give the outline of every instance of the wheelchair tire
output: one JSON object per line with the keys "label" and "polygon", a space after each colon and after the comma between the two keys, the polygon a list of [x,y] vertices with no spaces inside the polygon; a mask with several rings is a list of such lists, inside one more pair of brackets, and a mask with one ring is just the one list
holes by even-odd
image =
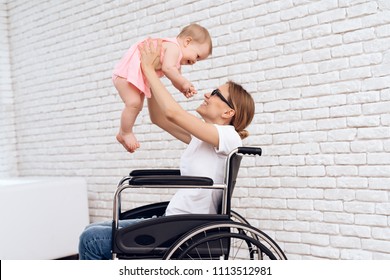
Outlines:
{"label": "wheelchair tire", "polygon": [[261,231],[249,225],[232,222],[217,222],[204,225],[197,228],[185,235],[170,247],[162,259],[218,260],[222,259],[229,260],[286,260],[287,258],[276,242]]}

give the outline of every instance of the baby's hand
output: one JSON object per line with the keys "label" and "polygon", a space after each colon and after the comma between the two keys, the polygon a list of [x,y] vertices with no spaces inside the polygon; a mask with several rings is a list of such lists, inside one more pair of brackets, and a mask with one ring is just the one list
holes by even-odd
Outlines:
{"label": "baby's hand", "polygon": [[185,97],[189,98],[193,96],[193,95],[197,93],[196,89],[195,88],[190,82],[187,82],[187,83],[183,85],[182,90],[181,92],[183,93]]}
{"label": "baby's hand", "polygon": [[186,97],[189,98],[193,97],[197,92],[194,86],[192,84],[191,86],[185,94]]}

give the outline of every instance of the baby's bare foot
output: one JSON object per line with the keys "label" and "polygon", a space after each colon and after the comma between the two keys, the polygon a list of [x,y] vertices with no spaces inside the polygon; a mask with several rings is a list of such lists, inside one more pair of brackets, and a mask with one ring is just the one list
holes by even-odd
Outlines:
{"label": "baby's bare foot", "polygon": [[122,144],[127,151],[131,153],[136,152],[134,151],[140,147],[140,145],[135,136],[133,133],[128,133],[126,134],[119,132],[116,137],[117,141]]}

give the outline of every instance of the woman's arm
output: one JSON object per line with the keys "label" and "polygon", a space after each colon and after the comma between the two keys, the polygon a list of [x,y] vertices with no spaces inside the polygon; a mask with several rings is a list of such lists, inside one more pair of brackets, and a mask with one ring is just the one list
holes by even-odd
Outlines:
{"label": "woman's arm", "polygon": [[149,113],[152,123],[158,126],[162,129],[169,133],[176,138],[181,141],[187,144],[191,141],[191,135],[186,131],[180,127],[168,120],[157,103],[154,97],[154,93],[153,92],[151,98],[148,98],[148,105]]}
{"label": "woman's arm", "polygon": [[145,45],[140,45],[141,59],[141,64],[143,72],[148,81],[154,96],[155,101],[160,108],[162,118],[163,117],[168,121],[174,124],[190,134],[201,140],[211,144],[215,147],[218,147],[219,143],[219,135],[216,127],[212,124],[207,123],[186,111],[176,102],[160,80],[155,72],[155,68],[159,63],[159,55],[161,48],[161,41],[158,42],[157,50],[147,41]]}

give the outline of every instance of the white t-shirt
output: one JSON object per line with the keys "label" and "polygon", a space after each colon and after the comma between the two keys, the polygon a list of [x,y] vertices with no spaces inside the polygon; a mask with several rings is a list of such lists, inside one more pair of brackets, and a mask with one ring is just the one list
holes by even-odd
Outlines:
{"label": "white t-shirt", "polygon": [[[222,184],[224,179],[227,155],[234,149],[242,145],[242,141],[239,135],[231,125],[215,125],[218,131],[219,137],[219,145],[218,149],[214,148],[211,144],[206,143],[192,136],[191,141],[181,157],[180,171],[182,175],[207,177],[212,178],[215,184]],[[222,198],[222,190],[200,189],[180,189],[175,194],[171,200],[166,210],[166,215],[185,214],[216,214]]]}

